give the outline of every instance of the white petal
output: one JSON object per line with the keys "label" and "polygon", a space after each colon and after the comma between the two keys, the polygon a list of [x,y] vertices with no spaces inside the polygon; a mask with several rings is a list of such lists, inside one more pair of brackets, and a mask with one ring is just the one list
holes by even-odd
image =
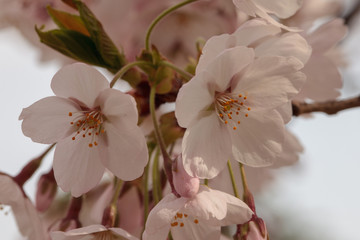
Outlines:
{"label": "white petal", "polygon": [[256,10],[257,8],[251,0],[233,0],[234,5],[241,11],[246,13],[248,15],[252,17],[255,17],[256,15]]}
{"label": "white petal", "polygon": [[297,137],[288,130],[285,131],[284,139],[283,150],[276,161],[274,163],[271,167],[276,168],[284,166],[287,166],[295,164],[299,159],[299,154],[304,151],[304,149]]}
{"label": "white petal", "polygon": [[271,1],[267,0],[252,0],[256,5],[264,9],[269,13],[270,13],[274,14],[280,18],[287,18],[291,16],[296,13],[296,11],[300,8],[302,4],[302,0],[275,0]]}
{"label": "white petal", "polygon": [[44,98],[36,102],[27,108],[24,108],[20,116],[19,115],[19,120],[23,120],[22,125],[22,130],[25,136],[29,137],[35,142],[43,143],[48,144],[54,143],[66,137],[73,132],[70,122],[71,122],[73,118],[69,117],[69,112],[79,111],[79,106],[71,100],[59,97],[53,96]]}
{"label": "white petal", "polygon": [[138,112],[136,107],[136,103],[133,97],[118,90],[114,89],[106,89],[101,92],[96,100],[97,105],[99,105],[101,109],[101,112],[105,115],[108,120],[117,126],[123,128],[129,128],[137,127],[138,117]]}
{"label": "white petal", "polygon": [[90,234],[94,233],[106,231],[108,229],[101,225],[92,225],[81,228],[74,229],[66,232],[58,231],[51,232],[51,236],[52,240],[94,240],[94,236]]}
{"label": "white petal", "polygon": [[264,56],[270,56],[272,55],[277,56],[290,57],[292,56],[298,59],[304,64],[306,63],[311,55],[312,50],[310,46],[303,37],[296,33],[286,33],[279,37],[277,36],[269,38],[264,41],[255,47],[255,53],[257,57]]}
{"label": "white petal", "polygon": [[338,18],[324,24],[317,29],[308,36],[307,39],[309,43],[313,48],[314,53],[324,53],[329,50],[342,40],[345,36],[347,32],[347,28],[344,24],[344,20],[340,18]]}
{"label": "white petal", "polygon": [[220,226],[214,226],[207,224],[207,222],[199,220],[198,224],[193,223],[194,219],[189,216],[188,219],[185,220],[181,223],[185,224],[182,227],[179,225],[176,226],[171,228],[171,232],[174,240],[181,240],[185,239],[192,240],[202,239],[211,240],[220,240],[221,228]]}
{"label": "white petal", "polygon": [[238,46],[230,49],[225,50],[220,54],[211,62],[209,64],[204,71],[208,72],[208,76],[206,80],[209,84],[213,85],[213,89],[218,92],[225,92],[229,87],[232,79],[235,74],[240,72],[247,66],[253,62],[255,55],[253,49],[242,46]]}
{"label": "white petal", "polygon": [[10,206],[15,218],[18,228],[22,235],[27,236],[29,240],[46,240],[46,234],[44,230],[43,225],[41,221],[37,211],[31,201],[25,197],[22,191],[16,182],[10,177],[6,175],[0,173],[0,203],[6,205]]}
{"label": "white petal", "polygon": [[215,113],[211,113],[210,115],[205,116],[197,121],[195,124],[187,129],[183,138],[182,146],[183,164],[185,169],[189,175],[201,178],[213,178],[226,166],[226,162],[231,156],[231,141],[227,129],[224,124],[222,124]]}
{"label": "white petal", "polygon": [[171,222],[176,214],[185,204],[187,200],[186,198],[178,198],[172,194],[168,194],[153,208],[149,214],[146,224],[144,233],[143,234],[143,240],[163,240],[167,239],[167,236],[170,229]]}
{"label": "white petal", "polygon": [[68,98],[74,98],[80,101],[90,108],[94,107],[95,100],[101,91],[109,87],[109,83],[103,75],[94,68],[82,63],[73,63],[75,64],[68,65],[60,69],[54,76],[51,83],[51,87],[55,95]]}
{"label": "white petal", "polygon": [[288,102],[276,108],[276,111],[281,115],[283,119],[285,124],[287,124],[292,118],[292,103],[293,102],[289,101]]}
{"label": "white petal", "polygon": [[179,124],[182,127],[187,127],[194,121],[198,118],[201,112],[207,110],[214,100],[214,91],[210,91],[209,87],[206,80],[204,79],[208,76],[206,72],[202,72],[194,76],[194,78],[180,88],[176,101],[175,114]]}
{"label": "white petal", "polygon": [[137,240],[139,239],[135,237],[130,234],[126,231],[120,228],[108,228],[118,236],[122,237],[118,240]]}
{"label": "white petal", "polygon": [[125,128],[125,126],[121,126],[117,127],[114,122],[105,122],[104,125],[106,139],[104,143],[100,142],[99,145],[104,144],[106,145],[106,152],[102,160],[104,165],[114,174],[121,179],[127,181],[133,180],[141,176],[148,161],[148,152],[145,138],[142,133],[139,127],[133,123],[134,127],[129,128]]}
{"label": "white petal", "polygon": [[66,192],[71,191],[72,196],[77,197],[87,192],[97,185],[104,173],[104,167],[101,162],[100,153],[99,148],[103,147],[99,142],[99,146],[89,147],[89,142],[88,138],[83,138],[79,136],[73,141],[71,135],[57,144],[54,155],[54,160],[53,165],[55,178],[59,186]]}
{"label": "white petal", "polygon": [[196,71],[199,72],[203,71],[209,63],[215,59],[220,53],[226,49],[231,48],[238,46],[248,46],[253,43],[267,36],[271,36],[281,32],[280,28],[268,23],[261,19],[254,19],[247,21],[243,24],[232,34],[224,34],[217,36],[212,37],[208,40],[203,48],[201,58],[200,56],[199,62],[196,68]]}
{"label": "white petal", "polygon": [[298,59],[291,57],[285,57],[265,56],[257,59],[248,67],[243,75],[239,77],[237,84],[231,92],[245,94],[247,97],[247,103],[253,110],[251,111],[261,111],[279,106],[286,103],[296,95],[305,82],[306,76],[297,70],[302,69],[303,65]]}
{"label": "white petal", "polygon": [[230,131],[232,142],[232,148],[235,160],[236,160],[250,166],[257,167],[271,165],[282,150],[282,146],[284,139],[284,133],[285,129],[282,117],[277,111],[271,111],[259,114],[254,112],[250,114],[248,118],[241,123],[236,131]]}
{"label": "white petal", "polygon": [[186,204],[183,211],[194,217],[198,218],[200,222],[204,220],[209,224],[216,226],[222,226],[234,224],[241,224],[247,222],[251,217],[253,213],[250,209],[244,202],[237,198],[229,194],[219,191],[211,189],[205,186],[201,186],[198,194]]}
{"label": "white petal", "polygon": [[339,90],[342,86],[342,78],[339,71],[337,67],[328,57],[321,55],[313,55],[302,71],[306,74],[307,78],[306,82],[304,86],[296,97],[297,100],[302,100],[308,98],[317,101],[325,101],[332,100],[340,96]]}

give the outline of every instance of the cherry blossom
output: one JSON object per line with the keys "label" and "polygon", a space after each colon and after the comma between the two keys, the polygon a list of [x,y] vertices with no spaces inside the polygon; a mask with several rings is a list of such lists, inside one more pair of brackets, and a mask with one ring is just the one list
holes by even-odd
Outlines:
{"label": "cherry blossom", "polygon": [[11,206],[11,210],[14,215],[17,224],[21,234],[24,236],[28,237],[29,240],[47,240],[47,235],[45,229],[38,213],[35,207],[29,199],[25,196],[23,191],[18,185],[10,176],[0,173],[0,207],[3,208],[2,204],[3,205]]}
{"label": "cherry blossom", "polygon": [[273,14],[279,18],[284,19],[289,17],[296,13],[296,12],[300,7],[302,3],[302,0],[276,0],[272,1],[262,0],[233,0],[233,2],[238,9],[243,12],[252,17],[258,16],[265,19],[276,26],[278,26],[291,31],[297,29],[290,28],[278,22],[268,14]]}
{"label": "cherry blossom", "polygon": [[132,97],[117,90],[109,88],[109,83],[104,76],[94,69],[84,64],[78,63],[61,68],[55,75],[51,84],[52,89],[56,96],[47,97],[36,102],[27,108],[23,109],[19,119],[23,120],[22,127],[23,133],[35,142],[47,144],[57,142],[53,166],[55,178],[59,186],[65,191],[71,191],[72,195],[77,197],[93,188],[100,181],[106,167],[116,176],[124,180],[132,180],[140,176],[148,160],[147,148],[145,138],[137,125],[138,115],[135,102]]}
{"label": "cherry blossom", "polygon": [[135,237],[128,233],[124,230],[120,228],[107,228],[101,225],[91,225],[89,226],[72,230],[66,232],[56,231],[51,233],[51,239],[54,240],[80,240],[84,239],[95,240],[114,240],[112,239],[121,240],[137,240],[139,239]]}
{"label": "cherry blossom", "polygon": [[250,166],[266,166],[271,165],[282,150],[285,130],[283,116],[275,109],[285,104],[298,93],[306,78],[304,74],[298,71],[303,67],[302,62],[293,57],[271,56],[262,56],[255,59],[254,50],[246,47],[235,47],[224,51],[202,69],[196,73],[195,77],[180,89],[176,102],[176,109],[175,113],[180,126],[187,128],[182,142],[182,151],[185,170],[192,176],[196,176],[200,178],[213,178],[224,168],[228,160],[234,159]]}
{"label": "cherry blossom", "polygon": [[234,196],[215,190],[213,190],[205,186],[200,186],[199,192],[194,197],[190,198],[181,197],[179,198],[172,194],[166,195],[151,211],[148,218],[143,235],[143,240],[165,240],[170,230],[174,240],[187,239],[207,239],[211,240],[220,239],[221,231],[221,226],[245,223],[250,219],[253,213],[244,202]]}

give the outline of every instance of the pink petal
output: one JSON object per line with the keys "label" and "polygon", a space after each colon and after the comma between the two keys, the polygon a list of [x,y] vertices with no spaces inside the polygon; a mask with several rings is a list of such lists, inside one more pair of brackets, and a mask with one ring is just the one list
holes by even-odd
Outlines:
{"label": "pink petal", "polygon": [[124,128],[127,126],[117,126],[112,122],[105,122],[104,126],[106,137],[106,153],[104,153],[103,164],[114,174],[121,179],[127,181],[133,180],[141,176],[148,161],[148,152],[145,138],[142,133],[140,129],[135,123],[133,128]]}
{"label": "pink petal", "polygon": [[100,149],[105,146],[99,141],[99,146],[89,147],[89,139],[79,136],[73,141],[71,135],[57,144],[54,155],[54,160],[53,165],[55,178],[59,186],[66,192],[70,191],[73,196],[77,197],[90,190],[98,184],[104,172],[104,167],[101,162]]}
{"label": "pink petal", "polygon": [[109,228],[109,230],[110,230],[116,234],[118,238],[119,237],[121,238],[118,240],[137,240],[139,239],[135,237],[130,234],[124,230],[120,228]]}
{"label": "pink petal", "polygon": [[255,60],[253,64],[249,66],[243,75],[239,77],[238,82],[232,91],[235,93],[240,93],[247,96],[247,104],[252,107],[252,111],[261,111],[277,107],[286,103],[295,96],[303,85],[306,79],[306,76],[297,70],[302,69],[303,65],[298,59],[291,57],[269,56],[265,56]]}
{"label": "pink petal", "polygon": [[219,240],[220,238],[221,230],[221,226],[213,226],[208,224],[204,221],[198,220],[198,223],[194,224],[194,220],[195,219],[190,216],[183,220],[182,223],[184,224],[181,228],[180,225],[171,228],[171,232],[174,239],[194,239]]}
{"label": "pink petal", "polygon": [[332,100],[341,95],[339,90],[342,86],[342,78],[339,71],[337,67],[328,57],[321,55],[313,55],[302,71],[306,74],[307,78],[306,82],[304,86],[296,97],[297,100],[303,100],[307,98],[317,101],[323,101]]}
{"label": "pink petal", "polygon": [[257,57],[264,56],[272,56],[270,55],[278,56],[289,57],[293,56],[300,60],[304,65],[308,60],[310,58],[312,49],[305,39],[298,34],[294,33],[287,33],[277,37],[272,37],[267,39],[255,47],[255,53]]}
{"label": "pink petal", "polygon": [[210,90],[206,80],[204,79],[208,76],[206,72],[202,72],[197,75],[189,82],[182,86],[178,93],[176,101],[175,114],[179,124],[182,127],[188,127],[194,121],[196,121],[199,116],[202,112],[207,110],[214,100],[214,92]]}
{"label": "pink petal", "polygon": [[256,167],[271,165],[282,150],[282,146],[284,139],[284,133],[285,129],[283,120],[279,113],[275,111],[270,111],[265,113],[250,113],[248,118],[243,121],[235,131],[230,131],[232,142],[232,149],[235,160],[243,163],[246,165]]}
{"label": "pink petal", "polygon": [[22,125],[22,130],[25,136],[29,137],[35,142],[47,144],[55,143],[62,139],[66,137],[74,131],[70,123],[73,119],[69,116],[69,112],[74,112],[79,111],[79,106],[71,100],[59,97],[53,96],[44,98],[36,102],[27,108],[24,108],[20,116],[19,115],[19,120],[23,120]]}
{"label": "pink petal", "polygon": [[297,137],[288,130],[286,129],[284,137],[283,151],[281,153],[278,158],[271,167],[276,168],[285,166],[289,166],[295,164],[299,159],[299,154],[304,151],[304,149]]}
{"label": "pink petal", "polygon": [[224,34],[217,36],[212,37],[208,40],[203,48],[201,58],[200,56],[199,62],[196,69],[197,72],[203,71],[209,63],[223,51],[228,48],[232,48],[238,46],[248,46],[253,43],[267,36],[272,36],[282,31],[281,29],[273,25],[272,25],[261,19],[254,19],[246,22],[239,27],[236,32],[230,35],[228,34]]}
{"label": "pink petal", "polygon": [[242,46],[238,46],[230,49],[225,50],[220,54],[207,66],[205,71],[209,74],[206,78],[205,81],[212,85],[215,91],[220,92],[224,92],[230,87],[230,82],[236,73],[238,73],[244,69],[247,66],[253,62],[255,55],[253,49]]}
{"label": "pink petal", "polygon": [[324,53],[332,48],[337,44],[344,38],[346,34],[348,29],[347,28],[344,24],[344,20],[340,18],[338,18],[324,24],[317,29],[308,36],[306,37],[309,43],[312,47],[315,54],[322,53]]}
{"label": "pink petal", "polygon": [[55,95],[67,98],[74,98],[80,101],[90,108],[94,107],[95,100],[101,91],[109,87],[109,83],[103,75],[94,68],[82,63],[73,63],[75,64],[68,65],[60,69],[54,76],[51,83],[51,87]]}
{"label": "pink petal", "polygon": [[269,13],[270,13],[274,14],[280,18],[287,18],[295,14],[297,10],[301,7],[302,3],[302,0],[275,0],[271,1],[267,0],[252,0],[256,5],[264,9]]}
{"label": "pink petal", "polygon": [[146,224],[144,233],[143,234],[143,240],[165,240],[168,234],[170,227],[171,222],[178,211],[184,206],[187,201],[187,198],[178,198],[172,194],[168,194],[153,208],[149,214]]}
{"label": "pink petal", "polygon": [[222,124],[215,113],[210,113],[212,114],[204,116],[187,129],[183,138],[182,147],[183,163],[185,169],[189,175],[201,178],[213,178],[226,166],[226,162],[231,156],[231,141],[227,130],[224,124]]}
{"label": "pink petal", "polygon": [[138,119],[138,112],[136,107],[136,103],[133,97],[118,90],[114,89],[106,89],[101,92],[96,100],[96,104],[100,106],[101,112],[107,117],[108,121],[120,128],[130,128],[137,127]]}

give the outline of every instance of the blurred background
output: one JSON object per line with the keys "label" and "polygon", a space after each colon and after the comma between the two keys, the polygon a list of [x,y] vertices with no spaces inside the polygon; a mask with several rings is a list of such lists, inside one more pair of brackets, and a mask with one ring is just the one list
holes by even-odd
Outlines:
{"label": "blurred background", "polygon": [[[359,217],[360,211],[360,143],[359,139],[360,131],[360,107],[340,112],[336,115],[330,116],[320,113],[314,114],[310,117],[301,117],[295,118],[290,122],[289,127],[302,143],[305,150],[301,156],[300,160],[296,165],[272,171],[275,178],[264,187],[262,191],[255,195],[258,213],[266,221],[272,240],[353,240],[360,239],[358,228],[360,223]],[[50,82],[53,76],[60,68],[60,64],[56,62],[39,62],[39,52],[24,39],[15,28],[7,28],[0,31],[0,99],[1,107],[0,124],[1,128],[0,147],[0,171],[13,175],[17,174],[22,166],[42,152],[47,147],[33,142],[22,134],[21,123],[18,118],[22,109],[42,98],[53,94],[50,88]],[[360,17],[355,17],[351,20],[349,34],[341,44],[348,66],[342,70],[344,82],[341,98],[346,98],[360,95]],[[0,231],[1,239],[8,240],[18,240],[22,239],[10,210],[6,208],[0,214]],[[25,186],[25,190],[33,200],[38,177],[50,169],[52,162],[52,154],[49,154],[40,170],[35,175]],[[356,5],[358,1],[347,1],[347,7],[344,11],[345,15]]]}

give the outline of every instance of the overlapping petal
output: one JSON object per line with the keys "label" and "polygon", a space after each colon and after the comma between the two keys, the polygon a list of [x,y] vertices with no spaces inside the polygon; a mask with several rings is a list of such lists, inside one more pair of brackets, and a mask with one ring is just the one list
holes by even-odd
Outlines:
{"label": "overlapping petal", "polygon": [[260,166],[268,166],[272,164],[281,151],[284,138],[285,127],[281,115],[276,111],[272,110],[265,113],[257,113],[253,112],[246,120],[241,123],[239,128],[235,131],[230,131],[230,133],[232,144],[232,151],[235,159],[249,166],[259,167]]}
{"label": "overlapping petal", "polygon": [[253,111],[262,111],[266,109],[274,108],[286,103],[297,94],[305,82],[306,76],[302,73],[297,71],[303,67],[303,65],[297,58],[291,57],[269,56],[261,57],[255,60],[253,64],[248,67],[243,75],[238,78],[237,83],[232,92],[239,93],[245,93],[248,97],[248,104],[252,107]]}
{"label": "overlapping petal", "polygon": [[64,192],[70,191],[74,197],[77,197],[86,192],[87,192],[97,185],[103,175],[105,169],[100,160],[101,157],[98,148],[104,147],[102,143],[100,142],[98,147],[89,148],[89,141],[85,138],[80,137],[72,141],[72,135],[59,142],[56,146],[53,165],[55,178],[58,184]]}
{"label": "overlapping petal", "polygon": [[65,137],[66,137],[74,131],[70,125],[71,119],[69,119],[69,112],[79,111],[79,106],[74,102],[68,99],[60,97],[53,96],[44,98],[36,102],[27,108],[24,108],[20,116],[19,115],[19,120],[23,120],[22,125],[22,130],[25,136],[30,137],[33,141],[46,144],[50,144],[56,142]]}
{"label": "overlapping petal", "polygon": [[66,98],[72,98],[77,100],[83,103],[90,108],[95,107],[94,104],[97,97],[102,90],[109,88],[109,83],[103,75],[95,69],[86,65],[82,63],[73,63],[75,64],[68,65],[59,70],[54,76],[51,83],[51,87],[55,95]]}
{"label": "overlapping petal", "polygon": [[212,113],[203,117],[193,125],[187,129],[183,138],[182,152],[183,158],[183,164],[185,169],[189,175],[201,178],[213,178],[225,167],[224,160],[225,162],[232,156],[231,147],[231,139],[225,125],[221,124],[218,118],[214,113]]}

